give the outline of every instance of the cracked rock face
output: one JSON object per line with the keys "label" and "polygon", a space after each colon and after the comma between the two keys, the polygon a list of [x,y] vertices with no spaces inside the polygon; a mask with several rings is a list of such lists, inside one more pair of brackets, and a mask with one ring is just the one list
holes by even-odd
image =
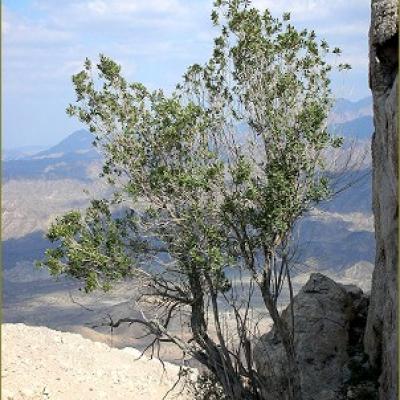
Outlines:
{"label": "cracked rock face", "polygon": [[[294,299],[295,331],[295,342],[297,357],[301,374],[301,380],[304,400],[332,400],[347,399],[347,392],[352,393],[360,389],[355,387],[351,388],[354,368],[358,370],[359,376],[355,384],[363,383],[363,376],[367,376],[369,367],[362,349],[362,339],[365,326],[368,304],[368,299],[358,287],[351,285],[342,285],[321,274],[317,273],[311,275],[309,280]],[[286,386],[285,379],[286,361],[283,347],[274,328],[261,338],[255,349],[256,362],[258,371],[266,382],[271,382],[271,391],[276,399],[285,398],[282,389]],[[290,314],[288,308],[281,314],[290,325]],[[373,400],[375,387],[371,387],[369,399]]]}
{"label": "cracked rock face", "polygon": [[373,167],[373,207],[375,219],[376,251],[376,259],[371,291],[370,305],[364,342],[365,350],[369,356],[371,364],[381,372],[379,380],[379,396],[381,400],[397,399],[398,388],[397,381],[397,317],[398,223],[398,149],[397,116],[398,78],[398,0],[372,0],[371,10],[370,47],[370,86],[373,94],[375,131],[372,143]]}

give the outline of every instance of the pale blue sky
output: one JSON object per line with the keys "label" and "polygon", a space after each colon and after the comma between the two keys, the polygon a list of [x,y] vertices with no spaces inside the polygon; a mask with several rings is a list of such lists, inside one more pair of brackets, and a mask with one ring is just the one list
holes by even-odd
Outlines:
{"label": "pale blue sky", "polygon": [[[189,64],[205,61],[210,53],[214,33],[209,18],[213,0],[3,0],[2,10],[3,58],[3,146],[7,148],[29,145],[53,145],[81,126],[65,114],[65,108],[74,98],[71,82],[71,75],[79,70],[85,57],[95,59],[100,52],[115,59],[122,65],[125,76],[132,80],[140,81],[153,88],[173,89]],[[285,11],[291,11],[294,23],[299,27],[313,28],[319,37],[327,39],[332,46],[340,46],[344,52],[341,61],[349,62],[354,69],[339,76],[333,76],[333,88],[336,96],[355,100],[369,95],[367,74],[368,66],[368,32],[370,12],[370,0],[256,0],[252,3],[259,8],[269,8],[273,14],[278,15]]]}

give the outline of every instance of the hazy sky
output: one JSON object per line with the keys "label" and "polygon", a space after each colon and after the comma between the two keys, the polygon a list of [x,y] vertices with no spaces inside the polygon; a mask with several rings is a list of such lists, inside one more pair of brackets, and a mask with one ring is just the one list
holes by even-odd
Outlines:
{"label": "hazy sky", "polygon": [[[210,53],[214,32],[209,18],[213,0],[2,0],[3,66],[3,146],[7,148],[29,145],[53,145],[81,126],[65,114],[65,108],[74,98],[71,82],[71,75],[79,71],[86,56],[95,60],[100,52],[112,57],[122,65],[124,75],[131,80],[140,81],[153,88],[173,89],[189,64],[205,61]],[[342,62],[348,62],[354,67],[352,71],[333,77],[333,86],[336,96],[355,100],[369,95],[367,72],[368,66],[368,32],[370,12],[370,0],[257,0],[252,3],[260,8],[269,8],[273,14],[278,15],[285,11],[291,11],[293,20],[298,28],[313,28],[319,37],[327,39],[331,46],[340,46],[343,51]]]}

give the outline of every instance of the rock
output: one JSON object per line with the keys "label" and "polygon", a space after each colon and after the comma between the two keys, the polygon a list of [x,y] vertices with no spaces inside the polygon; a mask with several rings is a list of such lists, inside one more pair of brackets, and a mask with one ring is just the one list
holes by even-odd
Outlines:
{"label": "rock", "polygon": [[[345,399],[346,390],[354,381],[354,366],[358,366],[368,379],[369,368],[368,364],[362,367],[366,360],[366,356],[363,352],[362,339],[365,326],[368,307],[368,297],[358,288],[353,285],[342,285],[319,273],[311,274],[309,280],[294,299],[295,331],[295,344],[298,363],[300,369],[304,400],[336,400]],[[282,398],[282,389],[285,385],[286,358],[281,341],[273,328],[270,332],[262,336],[255,350],[257,369],[264,380],[271,383],[270,392],[278,399]],[[290,324],[290,315],[288,307],[282,314],[283,318]],[[354,385],[364,383],[362,376]]]}
{"label": "rock", "polygon": [[356,400],[365,399],[372,400],[377,398],[376,392],[376,388],[374,384],[370,382],[355,386],[357,387],[351,387],[347,390],[346,397],[347,395],[347,400]]}
{"label": "rock", "polygon": [[370,37],[370,85],[373,95],[375,131],[372,142],[373,170],[373,208],[375,219],[376,251],[375,269],[373,275],[370,305],[364,341],[364,345],[372,366],[381,371],[379,392],[381,400],[393,400],[398,398],[397,335],[397,279],[398,257],[398,154],[397,143],[398,139],[397,126],[398,35],[398,0],[372,0],[372,7]]}

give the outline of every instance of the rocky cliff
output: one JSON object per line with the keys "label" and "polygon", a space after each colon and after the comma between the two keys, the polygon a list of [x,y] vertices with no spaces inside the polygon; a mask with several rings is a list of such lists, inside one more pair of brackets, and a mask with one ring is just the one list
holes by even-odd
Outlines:
{"label": "rocky cliff", "polygon": [[397,304],[398,232],[398,156],[397,111],[398,81],[398,0],[372,0],[372,8],[370,34],[370,85],[373,95],[374,117],[375,132],[372,143],[373,169],[373,209],[375,217],[376,247],[376,261],[372,284],[370,305],[364,342],[365,349],[370,358],[370,363],[382,373],[379,379],[380,387],[380,400],[397,400],[397,317]]}

